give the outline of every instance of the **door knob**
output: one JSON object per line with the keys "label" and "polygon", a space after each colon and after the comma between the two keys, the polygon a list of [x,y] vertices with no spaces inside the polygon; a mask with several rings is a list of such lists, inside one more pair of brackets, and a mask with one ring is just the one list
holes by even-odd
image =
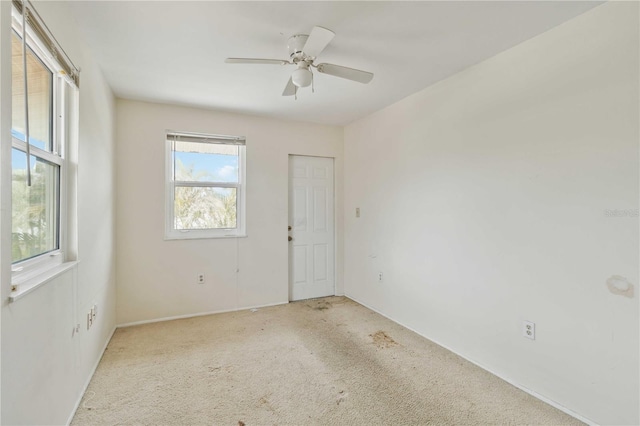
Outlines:
{"label": "door knob", "polygon": [[288,236],[288,241],[292,241],[294,239],[290,236]]}
{"label": "door knob", "polygon": [[292,230],[292,226],[288,226],[288,231],[291,231]]}

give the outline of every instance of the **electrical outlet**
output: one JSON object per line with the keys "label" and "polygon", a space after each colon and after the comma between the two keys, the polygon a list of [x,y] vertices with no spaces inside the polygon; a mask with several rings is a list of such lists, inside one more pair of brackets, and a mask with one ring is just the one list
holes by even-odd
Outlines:
{"label": "electrical outlet", "polygon": [[528,321],[523,321],[523,336],[532,340],[535,340],[535,323]]}
{"label": "electrical outlet", "polygon": [[200,272],[197,276],[197,283],[200,284],[204,284],[205,282],[205,274],[201,273]]}
{"label": "electrical outlet", "polygon": [[378,277],[378,281],[381,282],[383,281],[383,273],[381,272],[379,272]]}
{"label": "electrical outlet", "polygon": [[96,320],[97,312],[97,305],[94,304],[91,308],[90,311],[90,328]]}

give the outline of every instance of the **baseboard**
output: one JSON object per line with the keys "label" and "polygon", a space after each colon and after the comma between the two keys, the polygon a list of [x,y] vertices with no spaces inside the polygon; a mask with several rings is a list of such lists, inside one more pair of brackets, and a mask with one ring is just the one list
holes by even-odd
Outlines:
{"label": "baseboard", "polygon": [[477,362],[457,352],[446,345],[441,343],[418,331],[388,316],[377,309],[366,304],[347,294],[344,295],[346,297],[359,304],[400,325],[405,328],[410,330],[428,340],[457,355],[471,363],[488,372],[517,388],[555,408],[589,425],[598,426],[597,423],[542,395],[515,382],[509,378],[497,373]]}
{"label": "baseboard", "polygon": [[69,425],[73,419],[77,410],[79,407],[82,400],[99,364],[106,349],[114,334],[117,327],[114,327],[111,332],[108,339],[107,338],[105,342],[101,352],[92,369],[90,374],[85,383],[83,387],[79,397],[65,425]]}
{"label": "baseboard", "polygon": [[139,325],[182,319],[192,318],[202,316],[240,311],[252,309],[257,309],[281,305],[290,303],[287,301],[283,302],[280,302],[269,304],[236,308],[232,309],[213,311],[204,312],[189,314],[146,320],[132,322],[120,324],[117,325],[116,328],[122,328]]}

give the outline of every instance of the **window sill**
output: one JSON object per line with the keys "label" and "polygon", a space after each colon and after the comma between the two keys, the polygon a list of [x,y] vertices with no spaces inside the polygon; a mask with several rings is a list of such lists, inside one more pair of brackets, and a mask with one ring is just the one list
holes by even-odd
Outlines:
{"label": "window sill", "polygon": [[227,235],[210,235],[182,233],[179,235],[165,235],[164,239],[165,241],[180,240],[206,239],[220,239],[241,238],[247,238],[248,236],[247,234]]}
{"label": "window sill", "polygon": [[21,282],[16,286],[16,290],[12,291],[8,299],[9,303],[15,302],[36,289],[73,268],[78,264],[78,261],[69,261],[56,266],[34,277]]}

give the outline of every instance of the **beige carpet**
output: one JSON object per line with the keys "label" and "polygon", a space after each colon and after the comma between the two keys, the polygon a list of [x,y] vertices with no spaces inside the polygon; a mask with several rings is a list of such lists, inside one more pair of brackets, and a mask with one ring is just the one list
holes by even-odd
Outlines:
{"label": "beige carpet", "polygon": [[494,424],[581,424],[577,420],[534,398],[435,344],[346,298],[334,297],[293,303],[281,306],[144,325],[116,330],[73,420],[72,425],[140,424],[147,425],[262,425],[281,424],[298,425],[319,424],[323,425]]}

